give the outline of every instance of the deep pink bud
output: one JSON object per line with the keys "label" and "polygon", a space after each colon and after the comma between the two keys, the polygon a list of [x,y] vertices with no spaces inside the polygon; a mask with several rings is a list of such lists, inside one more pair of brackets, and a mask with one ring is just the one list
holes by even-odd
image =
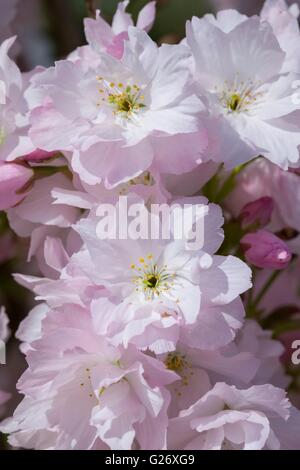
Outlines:
{"label": "deep pink bud", "polygon": [[16,163],[8,163],[0,162],[0,210],[5,210],[14,206],[23,199],[27,195],[26,187],[30,180],[34,175],[33,171],[29,168],[23,165]]}
{"label": "deep pink bud", "polygon": [[271,197],[266,196],[260,198],[245,205],[241,211],[240,215],[240,219],[242,223],[242,228],[244,228],[257,223],[261,227],[267,225],[270,221],[274,207],[274,203]]}
{"label": "deep pink bud", "polygon": [[258,232],[245,235],[241,240],[241,244],[245,250],[245,256],[247,261],[255,266],[262,268],[269,268],[279,270],[287,267],[292,257],[291,251],[290,250],[286,243],[270,232],[263,230],[259,230]]}

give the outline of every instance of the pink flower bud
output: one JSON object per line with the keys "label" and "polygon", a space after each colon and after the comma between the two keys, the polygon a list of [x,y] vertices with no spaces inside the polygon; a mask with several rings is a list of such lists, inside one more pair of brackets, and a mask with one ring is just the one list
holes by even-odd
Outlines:
{"label": "pink flower bud", "polygon": [[259,230],[258,232],[245,235],[241,240],[242,247],[246,250],[245,253],[246,260],[250,263],[260,268],[283,269],[287,267],[292,257],[291,251],[290,250],[286,243],[270,232],[263,230]]}
{"label": "pink flower bud", "polygon": [[33,176],[33,171],[29,168],[20,164],[16,163],[8,163],[0,162],[0,210],[4,210],[10,208],[14,206],[22,200],[26,195],[28,191],[26,191],[26,186],[30,180]]}
{"label": "pink flower bud", "polygon": [[270,221],[274,207],[274,203],[271,197],[266,196],[260,198],[245,205],[241,211],[240,215],[240,219],[242,223],[242,228],[255,224],[259,224],[260,227],[267,225]]}

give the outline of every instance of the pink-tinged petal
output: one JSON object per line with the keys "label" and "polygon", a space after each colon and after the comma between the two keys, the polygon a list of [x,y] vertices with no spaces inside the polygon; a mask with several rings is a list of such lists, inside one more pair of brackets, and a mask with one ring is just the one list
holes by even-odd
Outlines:
{"label": "pink-tinged petal", "polygon": [[255,375],[258,370],[260,363],[259,359],[253,357],[252,353],[243,352],[234,354],[229,356],[225,353],[220,353],[218,350],[214,351],[201,351],[201,354],[197,348],[194,352],[194,360],[197,365],[208,371],[216,373],[218,377],[222,377],[229,381],[232,380],[236,382],[250,383],[254,379]]}
{"label": "pink-tinged petal", "polygon": [[14,133],[7,136],[1,149],[1,151],[5,156],[5,161],[9,162],[13,161],[27,154],[32,152],[35,148],[31,140],[27,135],[28,131],[27,127],[24,128],[16,129]]}
{"label": "pink-tinged petal", "polygon": [[112,25],[113,34],[118,35],[123,32],[127,32],[129,27],[134,25],[130,14],[126,13],[126,9],[129,4],[129,0],[124,0],[126,1],[119,2],[117,8],[117,10],[113,18]]}
{"label": "pink-tinged petal", "polygon": [[183,99],[178,103],[162,109],[153,110],[149,110],[145,113],[144,120],[144,124],[148,132],[160,131],[162,133],[173,135],[185,133],[193,133],[198,131],[201,125],[199,122],[199,112],[203,106],[196,96],[190,96],[190,97]]}
{"label": "pink-tinged petal", "polygon": [[109,24],[102,18],[98,12],[96,19],[86,18],[84,20],[84,28],[85,34],[87,41],[90,45],[95,51],[99,52],[105,48],[112,43],[114,36],[113,32]]}
{"label": "pink-tinged petal", "polygon": [[46,304],[42,303],[36,306],[31,310],[26,318],[20,323],[17,331],[16,336],[19,340],[23,342],[21,348],[23,353],[26,353],[30,347],[30,343],[40,338],[42,333],[42,324],[43,320],[46,316],[50,309]]}
{"label": "pink-tinged petal", "polygon": [[[217,12],[216,17],[214,15],[210,14],[205,15],[204,18],[215,26],[221,29],[222,31],[227,33],[233,30],[237,26],[244,21],[248,19],[247,15],[243,15],[237,11],[233,9],[225,9]],[[226,2],[220,1],[224,4],[224,8],[227,7]]]}
{"label": "pink-tinged petal", "polygon": [[284,33],[299,35],[299,27],[297,19],[299,15],[299,8],[297,4],[293,4],[290,8],[284,0],[266,0],[261,11],[260,15],[263,20],[269,22],[272,26],[275,34],[279,36]]}
{"label": "pink-tinged petal", "polygon": [[276,120],[272,121],[259,121],[251,117],[243,120],[236,125],[236,130],[241,132],[242,137],[251,144],[254,146],[257,141],[261,147],[261,152],[255,155],[261,155],[268,159],[287,171],[289,163],[295,165],[296,165],[299,160],[299,154],[300,138],[299,133],[291,131],[282,126],[282,128],[276,125]]}
{"label": "pink-tinged petal", "polygon": [[56,205],[52,204],[53,200],[51,194],[52,187],[60,187],[71,188],[72,185],[69,179],[64,175],[60,173],[53,174],[55,175],[36,180],[31,192],[23,202],[13,209],[14,213],[22,219],[29,222],[47,225],[51,225],[63,227],[67,227],[76,221],[78,213],[76,209],[69,207]]}
{"label": "pink-tinged petal", "polygon": [[12,46],[16,40],[16,36],[4,40],[0,47],[0,67],[4,76],[4,81],[6,85],[7,93],[8,95],[15,92],[18,88],[20,92],[22,88],[22,80],[21,73],[19,69],[15,63],[9,58],[8,54],[9,50]]}
{"label": "pink-tinged petal", "polygon": [[24,199],[29,192],[30,188],[29,184],[34,175],[32,169],[24,165],[15,163],[6,163],[0,162],[0,210],[5,210],[16,205],[18,203]]}
{"label": "pink-tinged petal", "polygon": [[251,270],[247,265],[238,258],[231,256],[224,257],[220,256],[214,256],[213,264],[210,268],[201,270],[201,283],[202,289],[208,299],[214,304],[222,305],[230,302],[237,298],[241,294],[251,288]]}
{"label": "pink-tinged petal", "polygon": [[[46,237],[49,236],[55,237],[59,234],[59,230],[57,226],[41,225],[36,225],[32,223],[30,233],[26,235],[30,237],[30,243],[27,257],[27,261],[30,262],[34,256],[39,254],[39,250],[43,245],[43,243]],[[45,271],[41,269],[40,260],[39,261],[39,266],[43,274],[48,276]],[[20,224],[24,224],[24,220],[20,218],[19,219]],[[51,276],[54,274],[51,268]],[[11,224],[12,228],[14,226]]]}
{"label": "pink-tinged petal", "polygon": [[[199,164],[196,168],[191,171],[187,173],[181,174],[176,175],[170,174],[163,175],[163,182],[167,189],[174,197],[183,196],[192,196],[196,194],[210,179],[216,172],[218,168],[218,166],[215,162],[210,161],[203,163]],[[192,140],[192,134],[187,138]],[[159,154],[158,159],[159,164],[161,163],[159,160]]]}
{"label": "pink-tinged petal", "polygon": [[298,408],[292,406],[290,410],[290,416],[288,420],[284,421],[279,421],[274,423],[273,428],[276,435],[279,439],[280,449],[285,450],[299,450],[300,446],[298,436],[298,432],[300,424],[300,413]]}
{"label": "pink-tinged petal", "polygon": [[120,142],[112,143],[100,143],[93,146],[84,152],[75,151],[72,161],[72,166],[84,182],[92,185],[103,181],[107,188],[112,188],[118,185],[138,176],[150,167],[153,159],[153,149],[147,140],[145,140],[132,147],[124,147]]}
{"label": "pink-tinged petal", "polygon": [[[203,128],[203,130],[193,134],[179,134],[171,137],[167,136],[152,139],[155,152],[155,156],[154,167],[161,173],[181,175],[192,170],[197,168],[198,165],[202,163],[203,154],[208,142],[206,131]],[[198,183],[197,191],[200,187],[200,183]]]}
{"label": "pink-tinged petal", "polygon": [[134,27],[130,27],[128,31],[129,41],[126,41],[124,45],[124,54],[122,58],[122,63],[130,69],[136,74],[136,78],[138,78],[144,82],[145,80],[152,80],[156,73],[158,64],[159,50],[157,45],[147,34],[147,33]]}
{"label": "pink-tinged petal", "polygon": [[[184,93],[190,73],[190,69],[191,59],[189,49],[183,45],[171,45],[163,44],[158,51],[158,69],[153,81],[151,89],[151,109],[156,110],[168,108],[177,103]],[[204,109],[203,105],[199,99],[196,100],[194,105],[197,109],[198,112]]]}
{"label": "pink-tinged petal", "polygon": [[[288,417],[289,402],[285,397],[285,392],[270,385],[255,386],[245,390],[241,390],[223,383],[218,383],[188,409],[182,411],[179,416],[170,420],[169,427],[169,447],[173,449],[200,449],[205,450],[222,449],[241,449],[256,450],[280,448],[279,433],[277,433],[278,423],[284,424]],[[214,431],[218,431],[217,436]]]}
{"label": "pink-tinged petal", "polygon": [[152,1],[147,4],[142,9],[138,15],[137,24],[136,23],[137,28],[145,30],[147,33],[151,29],[154,23],[156,14],[156,1]]}
{"label": "pink-tinged petal", "polygon": [[45,241],[44,248],[45,261],[51,268],[60,272],[68,263],[70,259],[64,247],[62,242],[59,238],[55,238],[47,237]]}
{"label": "pink-tinged petal", "polygon": [[64,150],[71,150],[78,140],[78,139],[83,132],[88,130],[89,126],[83,119],[79,119],[72,121],[63,116],[61,113],[56,110],[52,104],[48,104],[34,109],[31,114],[31,122],[32,126],[30,130],[30,137],[36,146],[41,149],[51,152],[57,151],[57,149]]}
{"label": "pink-tinged petal", "polygon": [[123,55],[124,51],[124,41],[129,39],[128,38],[128,33],[126,32],[122,32],[120,33],[114,37],[112,43],[108,45],[106,49],[107,53],[108,53],[117,59],[121,59]]}
{"label": "pink-tinged petal", "polygon": [[200,306],[201,302],[201,292],[198,286],[194,285],[188,281],[184,279],[180,279],[178,282],[179,287],[174,294],[174,300],[178,305],[181,311],[187,325],[194,324],[196,321],[199,315]]}
{"label": "pink-tinged petal", "polygon": [[61,188],[54,188],[51,192],[52,197],[54,198],[53,204],[60,204],[78,208],[83,209],[91,209],[91,208],[95,202],[95,198],[87,193],[84,192]]}
{"label": "pink-tinged petal", "polygon": [[231,42],[236,45],[233,55],[234,63],[244,77],[249,71],[249,65],[247,62],[249,54],[249,50],[255,51],[251,65],[256,71],[256,79],[263,81],[272,79],[276,74],[280,72],[285,56],[279,45],[278,41],[274,35],[271,27],[266,23],[261,23],[258,18],[253,17],[238,25],[233,31],[231,37]]}
{"label": "pink-tinged petal", "polygon": [[209,351],[217,349],[230,343],[233,339],[235,335],[233,330],[229,326],[220,309],[201,309],[199,314],[198,321],[190,331],[191,332],[186,331],[187,334],[183,341],[191,346]]}
{"label": "pink-tinged petal", "polygon": [[28,162],[42,162],[42,161],[54,158],[54,157],[59,153],[55,151],[53,152],[48,152],[44,150],[38,149],[37,149],[32,152],[26,155],[22,156],[22,160]]}

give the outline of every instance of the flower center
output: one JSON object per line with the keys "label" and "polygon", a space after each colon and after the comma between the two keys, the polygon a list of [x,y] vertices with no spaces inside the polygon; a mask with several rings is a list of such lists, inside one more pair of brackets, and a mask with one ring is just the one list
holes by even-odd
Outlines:
{"label": "flower center", "polygon": [[256,105],[263,94],[257,90],[261,84],[258,82],[256,83],[251,80],[244,81],[240,81],[237,76],[233,83],[228,83],[228,81],[225,81],[225,85],[223,89],[218,92],[219,100],[221,104],[225,111],[230,114],[232,113],[249,112],[252,106]]}
{"label": "flower center", "polygon": [[232,111],[236,111],[239,107],[241,104],[242,99],[240,95],[234,94],[234,96],[233,94],[229,100],[229,104],[228,102],[229,107]]}
{"label": "flower center", "polygon": [[122,83],[116,84],[113,82],[109,82],[103,78],[98,76],[97,79],[100,84],[99,91],[101,95],[101,99],[98,105],[105,104],[109,104],[113,109],[113,114],[118,115],[124,118],[129,119],[146,107],[144,103],[145,98],[139,86],[135,84],[131,85],[125,85]]}
{"label": "flower center", "polygon": [[150,276],[143,282],[145,283],[147,287],[154,289],[157,285],[158,281],[158,276],[153,274],[148,275]]}
{"label": "flower center", "polygon": [[165,362],[167,369],[177,372],[182,372],[184,368],[188,367],[188,363],[185,357],[185,356],[178,352],[172,352],[167,355]]}
{"label": "flower center", "polygon": [[191,362],[188,359],[185,354],[183,354],[177,351],[173,351],[175,352],[168,353],[165,360],[165,364],[168,369],[173,371],[177,373],[181,378],[181,379],[172,384],[172,388],[175,393],[178,397],[182,396],[185,391],[185,387],[189,386],[189,382],[194,373]]}
{"label": "flower center", "polygon": [[149,254],[146,258],[140,258],[138,263],[130,266],[134,274],[132,281],[136,286],[136,292],[143,292],[147,300],[153,300],[154,297],[159,296],[163,293],[167,291],[172,287],[175,274],[168,272],[168,268],[166,264],[160,269],[157,264],[153,262],[153,255]]}

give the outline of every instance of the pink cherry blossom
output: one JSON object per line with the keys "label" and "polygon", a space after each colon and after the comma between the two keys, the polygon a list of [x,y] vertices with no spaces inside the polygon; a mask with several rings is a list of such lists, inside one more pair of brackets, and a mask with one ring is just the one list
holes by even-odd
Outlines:
{"label": "pink cherry blossom", "polygon": [[[96,229],[99,218],[92,216],[80,221],[75,228],[80,234],[88,252],[82,251],[74,257],[92,283],[106,288],[111,295],[120,301],[130,302],[138,308],[148,303],[154,306],[157,300],[165,307],[179,313],[180,320],[186,324],[185,341],[194,346],[206,349],[214,349],[228,343],[234,338],[235,332],[241,326],[244,313],[243,308],[238,296],[251,286],[250,271],[240,260],[231,256],[227,257],[213,255],[222,242],[223,235],[220,229],[223,221],[218,207],[213,205],[205,206],[207,200],[199,198],[198,202],[202,203],[205,230],[203,248],[197,251],[187,249],[184,240],[143,239],[137,240],[126,239],[102,240],[97,235]],[[156,282],[154,290],[144,281],[151,276],[156,276],[156,271],[163,280]]]}
{"label": "pink cherry blossom", "polygon": [[[176,374],[161,366],[158,361],[133,349],[121,350],[108,345],[106,339],[96,334],[90,314],[78,306],[68,305],[61,311],[54,311],[43,320],[42,338],[32,343],[32,350],[28,351],[27,358],[30,367],[19,382],[20,389],[26,396],[17,409],[13,418],[5,421],[1,427],[2,431],[11,433],[10,444],[28,448],[33,447],[43,449],[90,449],[97,445],[107,445],[113,449],[131,449],[135,442],[145,449],[165,448],[167,420],[166,410],[169,402],[169,395],[165,386],[176,379]],[[49,373],[45,372],[50,367]]]}
{"label": "pink cherry blossom", "polygon": [[[290,406],[284,391],[269,385],[254,386],[246,390],[240,390],[233,386],[229,386],[224,383],[217,383],[215,387],[189,408],[181,412],[178,417],[171,420],[168,434],[169,448],[173,449],[214,450],[229,449],[233,450],[288,449],[299,447],[296,443],[292,427],[289,432],[288,421],[290,414],[289,410]],[[299,412],[293,410],[296,414],[296,418],[292,415],[291,420],[295,419],[299,422],[300,417]],[[285,432],[285,444],[281,445],[279,440]],[[289,447],[292,441],[296,447]]]}
{"label": "pink cherry blossom", "polygon": [[[117,10],[114,16],[111,28],[101,17],[98,9],[95,19],[88,18],[84,19],[85,33],[88,42],[93,49],[97,52],[107,52],[117,59],[121,59],[124,51],[124,41],[128,39],[128,28],[134,25],[130,14],[126,12],[126,10],[130,2],[127,0],[118,3]],[[155,1],[150,1],[140,12],[137,21],[137,27],[148,32],[151,28],[154,22],[155,16]]]}
{"label": "pink cherry blossom", "polygon": [[195,349],[178,342],[176,349],[160,356],[160,359],[167,365],[168,369],[173,370],[178,376],[178,380],[168,386],[171,396],[171,402],[169,410],[169,417],[174,418],[183,410],[191,406],[195,403],[212,388],[212,383],[225,379],[227,383],[240,383],[244,385],[252,381],[259,368],[260,361],[250,353],[246,352],[228,351],[227,347],[221,349],[216,351],[210,351]]}
{"label": "pink cherry blossom", "polygon": [[126,302],[115,304],[106,297],[101,297],[92,301],[91,306],[91,310],[97,332],[106,337],[108,341],[116,346],[123,345],[126,349],[129,344],[133,344],[140,349],[145,350],[149,349],[157,354],[166,352],[175,349],[179,338],[182,321],[178,312],[173,309],[158,302],[155,304],[146,304],[138,307]]}
{"label": "pink cherry blossom", "polygon": [[[299,6],[295,3],[290,6],[283,0],[266,0],[261,11],[260,16],[261,22],[268,22],[272,28],[281,48],[286,54],[282,70],[284,72],[293,72],[298,73],[300,64],[297,52],[297,44],[299,47],[300,39],[298,20],[299,14]],[[216,18],[211,14],[203,16],[208,20],[226,32],[230,31],[239,24],[247,20],[247,16],[239,13],[235,10],[229,10],[220,11],[216,14]],[[224,8],[229,8],[233,5],[224,5]],[[237,0],[237,4],[242,3]],[[248,10],[252,10],[249,6]]]}
{"label": "pink cherry blossom", "polygon": [[285,0],[266,0],[261,12],[261,17],[263,21],[267,21],[270,23],[282,49],[286,52],[286,57],[284,69],[285,72],[293,71],[298,73],[300,64],[297,49],[300,44],[300,33],[298,21],[299,13],[299,6],[295,3],[290,6],[288,6]]}
{"label": "pink cherry blossom", "polygon": [[[186,325],[181,334],[183,342],[192,346],[212,350],[229,343],[243,323],[244,311],[243,306],[238,296],[250,287],[250,271],[242,262],[233,257],[214,256],[224,237],[220,228],[223,221],[218,207],[213,205],[207,206],[205,199],[199,199],[206,212],[205,219],[205,236],[203,249],[199,252],[185,249],[183,241],[155,240],[155,244],[150,240],[100,240],[96,234],[97,217],[91,216],[79,222],[76,227],[85,243],[82,249],[68,258],[62,246],[53,239],[46,240],[44,255],[46,261],[55,272],[51,279],[17,275],[17,281],[34,291],[38,299],[46,301],[52,307],[60,306],[70,302],[90,308],[101,329],[99,330],[115,345],[121,344],[126,347],[130,343],[159,352],[175,349],[180,327]],[[160,284],[152,291],[143,284],[141,275],[137,275],[139,266],[145,270],[145,264],[163,269],[165,274]],[[169,283],[170,288],[166,290],[164,285]]]}
{"label": "pink cherry blossom", "polygon": [[68,60],[57,62],[55,67],[37,75],[34,82],[37,91],[45,95],[48,101],[41,100],[41,106],[36,107],[31,114],[32,129],[29,134],[37,147],[49,151],[54,151],[58,149],[72,151],[71,166],[85,183],[93,185],[103,181],[110,188],[136,177],[152,166],[158,170],[165,167],[164,158],[172,158],[167,171],[176,174],[194,169],[203,159],[203,152],[207,145],[207,135],[200,121],[199,114],[203,108],[201,101],[195,96],[193,87],[188,86],[191,79],[189,68],[190,57],[187,48],[183,45],[164,45],[159,48],[143,31],[130,27],[123,57],[120,61],[104,53],[99,54],[100,63],[91,63],[87,69],[85,61],[78,60],[75,64]]}
{"label": "pink cherry blossom", "polygon": [[[291,342],[297,338],[300,313],[300,187],[299,183],[300,59],[299,8],[282,0],[266,0],[261,12],[251,18],[233,9],[193,18],[186,24],[186,38],[174,45],[175,35],[160,38],[158,44],[147,34],[155,20],[156,2],[148,0],[135,21],[128,12],[130,0],[120,1],[110,26],[91,4],[84,25],[86,43],[63,55],[53,65],[22,72],[10,57],[15,38],[4,39],[0,47],[0,232],[1,296],[9,307],[11,326],[4,308],[0,308],[0,348],[9,346],[8,368],[0,364],[0,432],[7,435],[0,447],[36,450],[154,450],[299,450],[299,384],[296,361],[291,356]],[[15,0],[0,21],[5,36],[14,15]],[[14,280],[29,291],[28,297],[14,289]],[[29,64],[22,50],[17,64]],[[241,10],[254,11],[249,2]],[[21,30],[29,27],[25,16]]]}
{"label": "pink cherry blossom", "polygon": [[[270,25],[266,22],[261,22],[259,18],[242,19],[235,11],[230,10],[219,15],[213,22],[211,17],[201,19],[195,18],[187,24],[187,39],[194,61],[194,78],[198,86],[198,96],[205,101],[210,115],[211,125],[220,140],[211,157],[217,161],[225,161],[226,165],[230,168],[262,155],[286,170],[290,163],[296,165],[299,161],[299,153],[300,135],[291,118],[293,112],[295,118],[299,113],[298,100],[293,99],[295,74],[282,74],[285,56]],[[214,44],[214,54],[211,54],[211,47],[206,47],[208,43]],[[226,18],[224,25],[220,20]],[[255,50],[255,56],[251,53]]]}

